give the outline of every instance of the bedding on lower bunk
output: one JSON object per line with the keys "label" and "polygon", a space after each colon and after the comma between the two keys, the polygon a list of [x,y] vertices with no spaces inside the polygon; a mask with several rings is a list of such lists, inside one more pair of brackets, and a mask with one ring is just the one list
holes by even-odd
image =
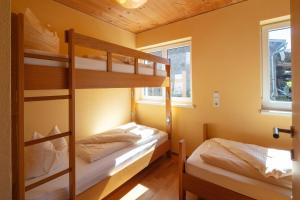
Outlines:
{"label": "bedding on lower bunk", "polygon": [[213,139],[204,142],[203,144],[198,147],[188,159],[186,165],[186,172],[191,175],[212,183],[255,199],[259,199],[263,200],[267,199],[286,200],[291,199],[292,191],[291,192],[292,183],[291,176],[288,176],[281,178],[268,177],[264,176],[250,164],[236,156],[235,154],[229,151]]}
{"label": "bedding on lower bunk", "polygon": [[[101,71],[106,71],[107,67],[107,63],[106,58],[102,56],[100,57],[95,57],[91,58],[87,57],[82,57],[76,56],[75,59],[75,68],[79,69],[83,69]],[[134,64],[130,61],[129,61],[122,59],[113,59],[112,67],[112,71],[114,72],[125,73],[129,73],[133,74],[135,70],[134,69]],[[51,60],[47,60],[41,59],[24,57],[24,62],[25,64],[34,65],[44,66],[61,67],[67,67],[68,64],[64,62],[57,61]],[[147,64],[139,63],[139,74],[146,75],[153,75],[153,68],[151,65]],[[32,50],[25,50],[25,52],[51,56],[58,56],[51,54],[40,51]],[[166,72],[167,71],[158,69],[157,71],[157,75],[160,76],[166,76]]]}
{"label": "bedding on lower bunk", "polygon": [[114,152],[131,145],[141,145],[150,141],[154,138],[153,136],[159,132],[157,129],[135,124],[136,123],[130,123],[119,127],[115,129],[110,130],[103,133],[97,134],[81,140],[77,142],[76,150],[78,156],[85,160],[89,162],[93,162],[102,158]]}
{"label": "bedding on lower bunk", "polygon": [[[76,183],[77,188],[76,193],[79,194],[125,167],[149,152],[153,151],[158,146],[168,140],[167,134],[164,132],[143,126],[137,125],[134,123],[130,123],[118,128],[124,129],[124,127],[128,127],[137,134],[143,135],[142,130],[149,135],[143,140],[143,136],[135,143],[121,148],[115,148],[116,145],[112,143],[104,143],[106,148],[110,148],[115,149],[108,154],[103,156],[99,159],[97,159],[92,162],[88,162],[79,156],[76,156]],[[40,186],[30,191],[26,192],[26,200],[63,200],[68,199],[68,174],[65,175]],[[46,175],[27,180],[26,186],[42,179],[58,172],[64,169],[68,168],[68,155],[66,152],[63,166],[51,172]],[[78,145],[81,145],[80,142],[75,146],[78,150]],[[150,134],[149,133],[155,130],[155,134]],[[86,143],[89,140],[85,140]]]}

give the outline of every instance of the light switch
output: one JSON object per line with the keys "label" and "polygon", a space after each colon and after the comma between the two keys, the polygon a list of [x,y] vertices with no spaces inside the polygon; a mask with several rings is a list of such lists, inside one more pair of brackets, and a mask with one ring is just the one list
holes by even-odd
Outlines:
{"label": "light switch", "polygon": [[213,107],[218,108],[216,107],[220,107],[220,93],[217,91],[216,90],[213,94]]}

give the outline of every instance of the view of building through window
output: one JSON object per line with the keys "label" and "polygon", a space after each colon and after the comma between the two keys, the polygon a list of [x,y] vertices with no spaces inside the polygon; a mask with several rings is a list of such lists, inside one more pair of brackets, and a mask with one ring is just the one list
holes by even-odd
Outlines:
{"label": "view of building through window", "polygon": [[292,68],[291,59],[291,32],[290,21],[281,21],[273,23],[262,25],[262,46],[263,80],[262,108],[267,110],[271,110],[290,111],[292,103],[292,73],[291,66]]}
{"label": "view of building through window", "polygon": [[[144,96],[152,96],[156,97],[163,96],[163,88],[145,88],[144,91]],[[163,55],[162,56],[162,51],[156,51],[154,52],[150,52],[150,54],[157,56],[158,56],[162,57]],[[164,66],[163,65],[158,63],[157,65],[157,69],[164,69]]]}
{"label": "view of building through window", "polygon": [[171,76],[172,96],[175,97],[191,97],[190,72],[190,46],[183,46],[185,47],[181,47],[170,49],[168,49],[167,53],[168,57],[171,61]]}
{"label": "view of building through window", "polygon": [[[190,45],[179,45],[178,47],[174,46],[167,48],[162,47],[161,50],[149,52],[152,54],[158,56],[165,57],[171,60],[171,81],[172,97],[176,97],[177,99],[184,98],[186,99],[191,98],[191,52]],[[164,90],[161,88],[144,88],[144,98],[151,97],[162,97],[164,94]],[[165,65],[159,64],[157,66],[158,69],[164,69]]]}
{"label": "view of building through window", "polygon": [[291,88],[292,84],[291,80],[292,76],[291,71],[291,28],[286,28],[274,30],[270,30],[268,34],[269,40],[269,56],[270,62],[269,60],[270,74],[270,99],[273,101],[288,101],[288,102],[292,101],[292,92]]}

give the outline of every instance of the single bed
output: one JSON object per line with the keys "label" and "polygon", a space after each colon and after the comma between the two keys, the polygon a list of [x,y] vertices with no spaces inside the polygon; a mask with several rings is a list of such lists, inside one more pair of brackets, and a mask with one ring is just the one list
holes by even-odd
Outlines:
{"label": "single bed", "polygon": [[[103,180],[108,179],[112,176],[120,172],[124,169],[136,162],[147,155],[152,155],[155,150],[163,146],[168,143],[168,134],[162,131],[160,131],[154,135],[150,138],[143,142],[135,145],[124,148],[109,155],[101,159],[91,163],[89,163],[77,156],[76,157],[76,184],[77,182],[76,194],[80,196],[77,197],[81,199],[80,194],[92,187]],[[26,200],[63,200],[68,199],[68,174],[60,177],[38,187],[31,190],[26,193]],[[68,153],[65,156],[65,162],[63,167],[56,170],[47,175],[32,179],[26,181],[26,185],[30,184],[43,179],[64,169],[68,168]]]}
{"label": "single bed", "polygon": [[[207,199],[252,199],[267,200],[271,199],[278,200],[291,200],[292,193],[291,184],[291,180],[284,179],[272,184],[269,180],[260,180],[246,176],[214,166],[214,165],[209,164],[202,159],[200,155],[204,153],[208,149],[211,144],[207,141],[200,145],[196,149],[188,159],[186,159],[185,150],[185,144],[183,140],[180,143],[180,160],[179,158],[180,167],[179,171],[180,177],[180,199],[185,199],[185,195],[186,191],[191,192],[202,198]],[[207,132],[204,131],[204,136],[207,140]],[[204,125],[204,129],[207,130],[207,125]]]}

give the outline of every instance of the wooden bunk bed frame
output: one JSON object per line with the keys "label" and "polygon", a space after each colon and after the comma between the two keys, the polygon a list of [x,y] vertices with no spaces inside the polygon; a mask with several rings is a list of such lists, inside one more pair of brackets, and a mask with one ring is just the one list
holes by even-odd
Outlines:
{"label": "wooden bunk bed frame", "polygon": [[[218,199],[227,200],[255,200],[249,197],[220,186],[189,174],[185,172],[185,164],[187,159],[186,150],[186,145],[184,140],[180,140],[179,145],[179,157],[178,161],[179,165],[179,200],[186,200],[186,190],[206,200],[220,200]],[[208,124],[203,124],[203,141],[209,139],[208,128]]]}
{"label": "wooden bunk bed frame", "polygon": [[[170,61],[166,59],[142,52],[82,35],[71,29],[66,32],[66,42],[68,45],[68,57],[47,56],[34,54],[24,53],[24,18],[23,14],[12,14],[12,104],[12,124],[13,134],[12,138],[13,182],[13,199],[25,200],[25,192],[44,184],[61,176],[69,173],[69,191],[70,199],[87,200],[96,200],[103,198],[127,181],[159,157],[167,153],[170,155],[171,147],[172,123],[170,84]],[[146,154],[113,175],[105,179],[84,192],[76,196],[75,159],[75,95],[75,89],[96,88],[132,88],[131,106],[132,110],[131,112],[132,120],[135,121],[135,95],[134,88],[139,87],[166,87],[166,131],[168,134],[168,140],[154,149],[156,150],[148,151]],[[24,142],[24,103],[34,101],[44,101],[57,100],[66,98],[69,102],[69,131],[61,134]],[[69,137],[69,168],[46,178],[30,185],[25,186],[24,167],[24,149],[25,147],[67,136]],[[79,46],[107,52],[107,71],[98,71],[75,68],[75,46]],[[112,54],[118,54],[134,58],[134,74],[112,72]],[[68,89],[69,95],[53,96],[24,97],[24,90],[50,90],[53,89]],[[24,64],[24,57],[58,61],[68,63],[68,68],[58,67],[32,65]],[[153,75],[145,75],[139,74],[138,58],[153,62]],[[157,63],[165,64],[167,74],[165,77],[157,76]]]}

